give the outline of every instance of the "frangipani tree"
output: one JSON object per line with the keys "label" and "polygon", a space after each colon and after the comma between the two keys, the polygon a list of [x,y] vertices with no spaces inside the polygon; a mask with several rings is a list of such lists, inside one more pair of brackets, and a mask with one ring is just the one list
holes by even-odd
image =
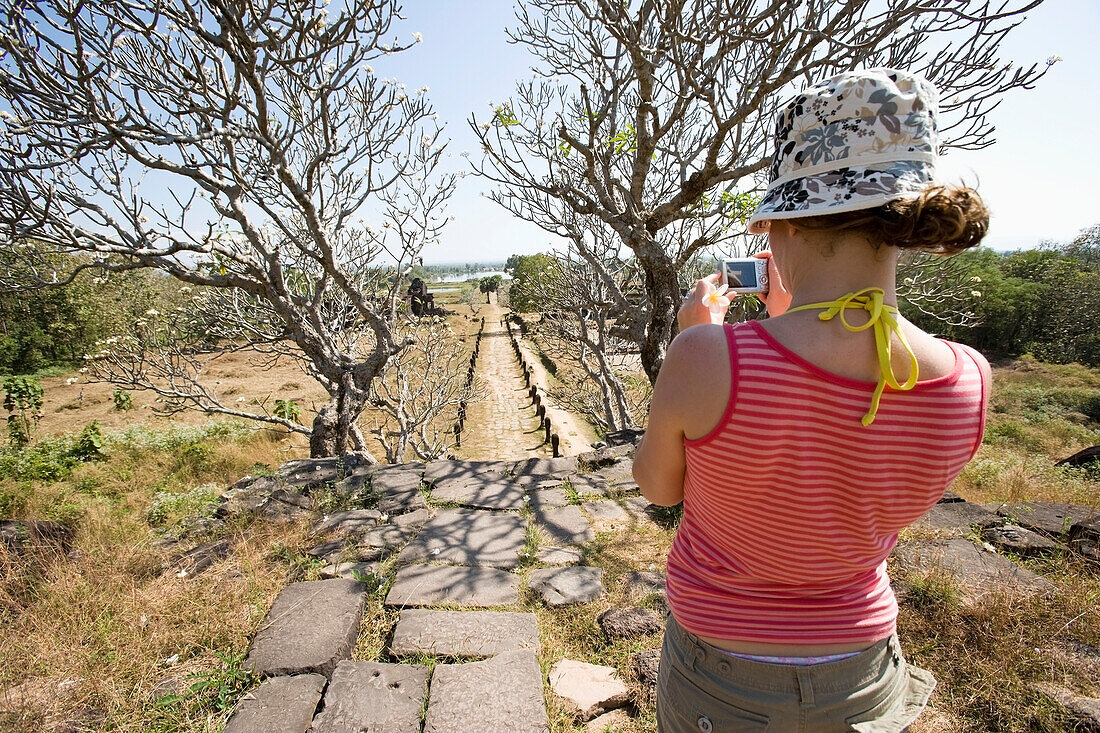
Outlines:
{"label": "frangipani tree", "polygon": [[526,46],[537,59],[534,80],[518,83],[514,97],[495,106],[489,117],[470,119],[485,154],[477,172],[501,184],[495,199],[516,213],[535,222],[574,215],[599,218],[630,249],[644,272],[645,327],[638,344],[648,378],[655,380],[674,329],[680,295],[679,268],[699,251],[740,233],[735,226],[764,182],[761,178],[770,161],[769,135],[777,108],[806,84],[855,67],[901,67],[924,74],[941,89],[941,140],[945,147],[980,148],[993,143],[991,112],[1004,92],[1033,84],[1046,70],[1039,65],[1019,66],[999,57],[1002,39],[1042,0],[991,2],[987,0],[848,0],[673,0],[533,0],[520,6],[512,41]]}
{"label": "frangipani tree", "polygon": [[[2,0],[0,42],[0,224],[0,281],[7,285],[64,284],[88,267],[110,272],[153,267],[204,293],[193,312],[217,346],[293,357],[330,395],[309,429],[270,411],[247,414],[198,383],[192,348],[167,338],[139,345],[158,353],[118,355],[100,361],[102,376],[127,384],[167,390],[178,400],[208,410],[251,417],[309,433],[314,456],[368,448],[355,422],[367,402],[371,382],[405,345],[394,337],[403,274],[424,245],[438,236],[455,178],[435,172],[442,153],[439,124],[424,96],[373,73],[371,60],[407,48],[390,35],[401,8],[392,0],[353,0],[330,8],[326,0]],[[67,269],[48,266],[58,255],[77,254]],[[141,367],[141,359],[157,361],[160,370]],[[4,273],[22,273],[18,283]]]}

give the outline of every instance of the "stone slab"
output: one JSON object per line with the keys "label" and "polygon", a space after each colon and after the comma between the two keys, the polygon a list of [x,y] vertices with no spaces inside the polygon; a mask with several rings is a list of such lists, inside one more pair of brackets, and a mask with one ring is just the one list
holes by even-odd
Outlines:
{"label": "stone slab", "polygon": [[632,655],[631,660],[632,667],[644,691],[651,699],[655,699],[661,652],[660,647],[641,651]]}
{"label": "stone slab", "polygon": [[376,731],[388,733],[420,733],[422,709],[428,686],[428,668],[420,665],[390,664],[366,661],[342,661],[337,665],[325,695],[324,708],[314,724],[313,733],[359,733],[363,731]]}
{"label": "stone slab", "polygon": [[1007,594],[1018,593],[1028,595],[1053,593],[1055,589],[1053,585],[1041,577],[1016,565],[1008,559],[995,553],[986,551],[969,541],[962,539],[949,539],[909,541],[896,547],[894,553],[901,569],[911,572],[925,572],[939,568],[951,574],[957,583],[963,602],[972,605],[978,603],[987,596],[994,593]]}
{"label": "stone slab", "polygon": [[475,607],[514,606],[518,604],[519,577],[514,574],[491,568],[432,565],[410,565],[399,570],[385,601],[386,606],[395,607],[435,605],[445,603]]}
{"label": "stone slab", "polygon": [[358,579],[357,576],[364,577],[377,573],[379,562],[340,562],[342,563],[331,564],[324,567],[319,571],[322,578],[335,578]]}
{"label": "stone slab", "polygon": [[547,458],[531,458],[513,463],[511,469],[514,476],[568,476],[578,472],[578,459],[575,455],[569,457]]}
{"label": "stone slab", "polygon": [[545,510],[536,512],[536,520],[540,528],[550,539],[553,544],[578,545],[590,542],[594,539],[594,533],[587,519],[578,507],[573,505]]}
{"label": "stone slab", "polygon": [[361,534],[369,530],[381,522],[381,513],[374,509],[357,509],[337,512],[324,516],[311,530],[311,536],[318,537],[331,534],[342,537]]}
{"label": "stone slab", "polygon": [[1083,506],[1060,503],[1038,502],[1025,502],[1001,505],[997,513],[1023,527],[1056,538],[1063,538],[1074,524],[1085,521],[1098,515],[1099,511]]}
{"label": "stone slab", "polygon": [[433,483],[443,479],[455,479],[475,477],[498,477],[503,476],[512,469],[513,464],[506,461],[490,460],[437,460],[427,464],[424,469],[423,478],[426,482]]}
{"label": "stone slab", "polygon": [[366,599],[365,586],[357,581],[344,579],[293,583],[282,590],[274,601],[245,661],[245,666],[264,676],[272,676],[317,673],[330,676],[338,661],[349,657],[358,634],[362,610]]}
{"label": "stone slab", "polygon": [[575,548],[542,547],[537,551],[536,560],[541,563],[554,566],[577,565],[583,562],[584,556],[583,552]]}
{"label": "stone slab", "polygon": [[434,668],[424,733],[494,733],[501,730],[510,733],[545,733],[550,729],[543,693],[542,674],[534,650],[522,649],[501,653],[487,660],[462,664],[439,664]]}
{"label": "stone slab", "polygon": [[529,491],[528,495],[529,499],[529,506],[536,511],[567,506],[570,502],[570,499],[563,488],[556,487]]}
{"label": "stone slab", "polygon": [[431,497],[434,503],[451,503],[474,508],[501,510],[518,510],[524,508],[527,500],[527,495],[523,484],[504,478],[488,480],[483,477],[467,477],[456,479],[441,479],[433,488]]}
{"label": "stone slab", "polygon": [[549,568],[532,571],[528,580],[530,588],[541,595],[548,606],[553,607],[589,602],[605,595],[602,579],[603,569],[584,566],[572,566],[574,567]]}
{"label": "stone slab", "polygon": [[409,470],[392,470],[374,473],[370,479],[371,491],[378,494],[389,494],[402,493],[411,490],[419,490],[422,484],[422,471],[418,469]]}
{"label": "stone slab", "polygon": [[587,723],[585,729],[585,733],[618,733],[628,730],[633,723],[628,713],[623,708],[617,708],[594,718]]}
{"label": "stone slab", "polygon": [[930,530],[956,537],[963,537],[970,533],[974,527],[982,529],[1003,524],[1002,518],[978,505],[963,501],[958,502],[938,503],[912,525],[913,529]]}
{"label": "stone slab", "polygon": [[259,687],[243,696],[238,702],[224,729],[224,733],[268,733],[273,730],[282,733],[306,733],[310,728],[314,715],[327,681],[322,674],[306,674],[302,675],[273,677],[262,683]]}
{"label": "stone slab", "polygon": [[427,502],[423,493],[417,488],[388,493],[378,498],[376,505],[379,511],[388,514],[398,514],[406,512],[413,512],[427,508]]}
{"label": "stone slab", "polygon": [[519,564],[520,552],[526,541],[526,520],[518,514],[506,513],[494,513],[465,509],[449,509],[441,511],[424,525],[419,533],[399,555],[399,563],[433,561],[503,568],[515,568]]}
{"label": "stone slab", "polygon": [[1063,706],[1077,722],[1072,730],[1095,731],[1100,731],[1100,698],[1091,698],[1079,695],[1068,689],[1057,684],[1041,683],[1034,686],[1037,690]]}
{"label": "stone slab", "polygon": [[629,691],[625,684],[618,676],[615,668],[591,664],[574,660],[564,659],[554,664],[549,673],[549,683],[554,692],[565,700],[581,720],[586,721],[610,710],[624,706],[629,700]]}
{"label": "stone slab", "polygon": [[533,613],[409,609],[402,612],[394,633],[390,648],[393,655],[404,656],[422,653],[452,657],[486,657],[516,649],[531,649],[539,654],[540,646],[536,617]]}
{"label": "stone slab", "polygon": [[614,501],[607,500],[585,502],[581,505],[583,510],[587,512],[593,519],[609,522],[613,522],[626,519],[628,515],[624,509]]}
{"label": "stone slab", "polygon": [[1056,552],[1060,546],[1049,538],[1036,532],[1017,526],[1008,525],[999,527],[989,527],[982,532],[982,539],[1002,551],[1011,552],[1023,555],[1029,555]]}

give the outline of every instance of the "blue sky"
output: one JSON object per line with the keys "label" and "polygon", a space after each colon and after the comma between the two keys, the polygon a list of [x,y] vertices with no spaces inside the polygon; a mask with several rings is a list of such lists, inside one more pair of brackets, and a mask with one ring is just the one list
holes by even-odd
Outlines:
{"label": "blue sky", "polygon": [[[982,151],[954,151],[941,161],[943,178],[975,184],[994,213],[987,243],[997,249],[1030,248],[1043,240],[1070,241],[1081,229],[1100,222],[1100,87],[1095,75],[1100,69],[1100,0],[1045,0],[1005,42],[1002,56],[1019,64],[1041,63],[1054,54],[1062,58],[1034,89],[1009,93],[993,115],[998,143]],[[383,75],[395,77],[412,89],[428,84],[430,97],[451,139],[449,164],[461,170],[463,149],[480,156],[466,121],[473,111],[484,119],[491,100],[499,103],[511,95],[516,80],[528,76],[532,59],[524,49],[507,43],[504,28],[515,25],[512,0],[419,0],[405,4],[406,21],[394,26],[402,40],[410,40],[413,32],[422,33],[423,42],[403,53],[380,60],[373,65]],[[508,255],[545,251],[562,243],[482,197],[490,183],[469,175],[460,181],[449,211],[455,218],[443,233],[442,241],[423,252],[427,262],[504,260]]]}

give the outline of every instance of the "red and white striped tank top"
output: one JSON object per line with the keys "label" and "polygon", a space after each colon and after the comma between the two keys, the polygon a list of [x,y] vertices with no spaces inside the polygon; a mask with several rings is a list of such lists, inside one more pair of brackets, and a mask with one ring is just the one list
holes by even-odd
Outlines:
{"label": "red and white striped tank top", "polygon": [[886,561],[901,530],[932,507],[978,449],[983,433],[988,390],[979,367],[984,357],[967,347],[948,342],[957,359],[954,371],[945,377],[921,381],[909,392],[886,390],[874,422],[866,427],[860,424],[876,384],[839,376],[822,370],[779,344],[756,321],[726,327],[732,374],[731,396],[722,420],[707,437],[685,441],[684,514],[668,559],[667,580],[669,606],[681,626],[698,635],[757,643],[802,644],[872,643],[895,633],[897,606],[886,573]]}

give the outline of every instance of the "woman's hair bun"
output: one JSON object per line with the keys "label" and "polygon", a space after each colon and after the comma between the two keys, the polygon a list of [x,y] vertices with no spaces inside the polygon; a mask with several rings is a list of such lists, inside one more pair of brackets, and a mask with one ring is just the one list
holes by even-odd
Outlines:
{"label": "woman's hair bun", "polygon": [[892,245],[900,248],[917,249],[936,254],[954,254],[980,244],[988,230],[989,212],[977,191],[965,186],[936,185],[928,188],[915,197],[895,200],[874,208],[832,214],[791,219],[790,223],[798,228],[814,231],[861,231],[876,245]]}

